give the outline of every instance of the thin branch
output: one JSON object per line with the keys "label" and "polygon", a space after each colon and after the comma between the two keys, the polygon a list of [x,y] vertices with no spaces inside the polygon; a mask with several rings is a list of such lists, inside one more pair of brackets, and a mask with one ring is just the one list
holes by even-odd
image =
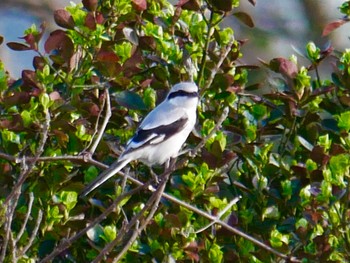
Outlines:
{"label": "thin branch", "polygon": [[201,149],[210,138],[219,130],[220,130],[222,124],[226,119],[228,115],[229,111],[229,107],[225,107],[220,117],[215,126],[207,136],[202,139],[202,140],[194,149],[190,151],[190,156],[196,156]]}
{"label": "thin branch", "polygon": [[222,211],[221,210],[217,216],[216,215],[217,220],[213,221],[212,221],[207,225],[203,227],[195,232],[197,234],[204,231],[205,230],[213,225],[219,220],[221,220],[221,217],[235,204],[241,199],[241,196],[234,198]]}
{"label": "thin branch", "polygon": [[[107,87],[105,90],[105,98],[106,114],[104,120],[100,129],[99,130],[97,137],[94,141],[94,142],[89,151],[90,154],[93,154],[101,140],[107,125],[112,114],[111,113],[111,108],[110,99],[109,90]],[[98,124],[98,121],[97,122]]]}
{"label": "thin branch", "polygon": [[27,243],[27,244],[22,250],[19,255],[19,256],[23,256],[28,250],[32,245],[38,232],[43,216],[43,214],[42,210],[39,210],[38,213],[36,221],[35,226],[28,242]]}
{"label": "thin branch", "polygon": [[[198,77],[198,84],[201,85],[202,80],[204,76],[204,71],[207,59],[207,55],[211,38],[214,32],[214,28],[212,27],[213,13],[211,12],[210,16],[210,20],[208,21],[204,20],[207,22],[208,32],[208,33],[203,51],[202,59],[201,62],[201,66],[200,71]],[[203,17],[205,18],[205,16],[203,13]]]}
{"label": "thin branch", "polygon": [[[88,163],[97,167],[104,169],[108,168],[108,166],[91,158],[84,155],[64,155],[60,156],[44,156],[36,158],[34,157],[26,157],[25,159],[30,163],[36,160],[36,162],[46,162],[65,161],[69,161],[79,163],[83,162],[84,163]],[[13,162],[17,163],[22,162],[22,158],[19,157],[17,158],[13,156],[0,152],[0,158]]]}
{"label": "thin branch", "polygon": [[34,197],[33,192],[30,192],[29,195],[29,200],[27,213],[21,228],[15,240],[14,240],[16,244],[19,241],[23,234],[27,225],[28,220],[30,216],[32,210],[32,206],[34,201]]}
{"label": "thin branch", "polygon": [[10,241],[11,227],[15,208],[17,204],[18,198],[14,198],[13,202],[7,205],[6,209],[4,226],[5,232],[5,236],[2,241],[1,253],[0,258],[0,262],[4,262],[8,245],[9,239]]}
{"label": "thin branch", "polygon": [[139,221],[136,221],[135,228],[131,237],[127,244],[126,244],[118,255],[114,258],[113,263],[118,263],[121,258],[128,250],[133,243],[137,238],[139,235]]}
{"label": "thin branch", "polygon": [[[228,55],[232,48],[232,44],[233,45],[235,41],[233,37],[232,37],[230,41],[220,54],[220,58],[218,62],[217,62],[215,66],[211,71],[210,75],[205,84],[203,88],[202,86],[202,91],[204,91],[209,88],[213,81],[215,76],[219,70],[223,62]],[[202,93],[203,95],[203,92]]]}

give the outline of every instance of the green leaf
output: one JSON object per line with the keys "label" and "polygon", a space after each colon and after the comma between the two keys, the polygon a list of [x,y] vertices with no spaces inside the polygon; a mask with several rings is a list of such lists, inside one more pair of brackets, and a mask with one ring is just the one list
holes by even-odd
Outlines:
{"label": "green leaf", "polygon": [[350,111],[345,111],[347,112],[344,112],[339,115],[335,116],[338,120],[338,126],[339,128],[344,130],[348,132],[350,129]]}
{"label": "green leaf", "polygon": [[99,170],[95,167],[97,166],[89,166],[88,169],[84,170],[84,182],[88,183],[90,182],[98,176],[99,172]]}
{"label": "green leaf", "polygon": [[270,240],[272,247],[280,247],[284,244],[288,245],[289,243],[289,236],[281,233],[278,230],[274,229],[276,230],[272,230]]}
{"label": "green leaf", "polygon": [[111,242],[115,239],[117,235],[117,231],[116,226],[112,225],[109,225],[103,228],[103,233],[100,237],[106,241],[107,243]]}
{"label": "green leaf", "polygon": [[298,135],[297,138],[301,145],[305,147],[307,150],[312,151],[313,149],[313,145],[306,140],[302,137]]}
{"label": "green leaf", "polygon": [[45,112],[50,106],[50,98],[48,94],[46,93],[42,93],[39,98],[40,102],[44,108]]}
{"label": "green leaf", "polygon": [[144,97],[143,97],[145,105],[149,108],[154,108],[156,105],[156,93],[154,89],[150,87],[148,87],[144,92]]}
{"label": "green leaf", "polygon": [[137,93],[129,91],[123,91],[116,94],[115,93],[115,98],[118,104],[125,107],[129,109],[140,110],[146,110],[147,108],[145,104],[142,99]]}
{"label": "green leaf", "polygon": [[21,118],[22,116],[23,123],[25,127],[29,127],[30,124],[31,126],[32,121],[33,123],[32,117],[30,112],[26,110],[25,110],[21,112]]}
{"label": "green leaf", "polygon": [[307,55],[310,60],[315,63],[319,61],[318,60],[320,57],[320,49],[317,47],[316,47],[315,43],[311,42],[309,42],[306,47]]}
{"label": "green leaf", "polygon": [[78,194],[76,192],[72,191],[62,191],[59,196],[61,201],[65,206],[67,208],[68,212],[74,208],[77,203]]}
{"label": "green leaf", "polygon": [[89,239],[94,242],[98,242],[100,240],[100,236],[103,235],[104,231],[103,227],[99,224],[96,224],[96,225],[88,230],[87,233],[86,233]]}
{"label": "green leaf", "polygon": [[220,246],[216,244],[213,244],[210,248],[208,256],[211,263],[212,262],[222,262],[223,260],[223,252],[221,250]]}

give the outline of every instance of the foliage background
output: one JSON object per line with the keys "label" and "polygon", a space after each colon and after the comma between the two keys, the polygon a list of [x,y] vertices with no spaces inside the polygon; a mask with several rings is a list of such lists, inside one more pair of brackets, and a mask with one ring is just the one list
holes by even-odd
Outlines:
{"label": "foliage background", "polygon": [[[1,136],[0,140],[1,234],[1,262],[29,262],[40,261],[69,262],[112,261],[119,257],[128,262],[170,261],[233,262],[267,262],[287,260],[309,262],[349,262],[349,151],[350,141],[349,80],[350,50],[334,50],[330,45],[320,49],[311,40],[298,55],[261,62],[260,66],[243,64],[241,48],[246,42],[235,38],[235,32],[221,23],[225,17],[232,16],[248,26],[255,25],[248,14],[236,11],[239,1],[182,1],[176,6],[164,1],[99,1],[87,0],[82,4],[69,6],[54,13],[54,20],[62,28],[51,32],[48,40],[41,40],[46,26],[33,26],[24,31],[23,43],[9,42],[9,47],[20,52],[36,51],[33,63],[35,70],[23,70],[20,80],[12,80],[1,64],[0,81]],[[169,201],[158,187],[158,199],[144,187],[137,187],[135,183],[152,183],[149,168],[134,162],[123,176],[111,180],[93,193],[90,200],[80,199],[78,194],[87,183],[116,158],[142,117],[162,99],[171,85],[192,78],[200,85],[201,95],[196,130],[187,141],[187,147],[195,150],[180,157],[165,188],[165,193],[178,199]],[[326,26],[323,33],[328,34],[348,21],[349,2],[345,2],[339,10],[345,17]],[[318,70],[325,62],[331,70],[325,79]],[[160,177],[163,170],[156,167],[155,171]],[[299,63],[301,55],[307,63]],[[113,117],[109,120],[109,109]]]}

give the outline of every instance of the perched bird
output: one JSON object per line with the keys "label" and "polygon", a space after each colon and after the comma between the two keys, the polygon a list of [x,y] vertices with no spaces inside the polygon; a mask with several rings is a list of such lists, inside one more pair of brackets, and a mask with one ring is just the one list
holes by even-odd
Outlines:
{"label": "perched bird", "polygon": [[152,110],[144,119],[136,131],[135,135],[128,142],[125,150],[120,156],[117,161],[112,164],[108,169],[103,172],[82,191],[81,195],[85,196],[118,172],[130,162],[138,159],[150,167],[156,164],[163,164],[171,158],[176,157],[182,146],[193,129],[196,121],[196,110],[199,99],[198,92],[198,88],[196,84],[192,82],[181,82],[172,87],[165,100]]}

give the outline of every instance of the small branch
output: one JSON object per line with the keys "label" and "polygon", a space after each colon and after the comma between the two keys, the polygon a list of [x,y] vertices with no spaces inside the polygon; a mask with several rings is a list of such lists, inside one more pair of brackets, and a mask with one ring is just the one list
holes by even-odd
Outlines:
{"label": "small branch", "polygon": [[[232,48],[232,44],[233,45],[235,41],[233,37],[232,38],[225,48],[223,50],[220,55],[220,59],[219,60],[215,66],[211,71],[210,75],[205,84],[203,88],[202,86],[202,91],[204,91],[208,89],[212,83],[214,79],[215,76],[219,70],[223,62],[228,55]],[[202,93],[203,95],[203,92]]]}
{"label": "small branch", "polygon": [[[25,158],[29,163],[34,161],[36,159],[37,162],[47,162],[64,161],[68,161],[80,163],[81,162],[88,163],[97,167],[104,169],[108,168],[108,166],[91,158],[84,155],[64,155],[62,156],[48,156],[38,157],[37,159],[34,157],[27,157]],[[22,158],[17,158],[13,156],[0,152],[0,158],[13,162],[17,163],[22,162]]]}
{"label": "small branch", "polygon": [[19,257],[23,256],[28,250],[32,245],[34,241],[36,236],[37,236],[38,231],[42,220],[43,214],[42,210],[40,210],[39,209],[38,214],[36,221],[35,226],[29,240],[27,244],[22,250],[19,254]]}
{"label": "small branch", "polygon": [[235,198],[221,211],[220,212],[216,217],[217,219],[214,221],[212,221],[207,225],[200,229],[195,232],[197,234],[201,232],[202,232],[216,223],[217,223],[218,220],[221,220],[221,217],[235,204],[241,199],[241,196]]}
{"label": "small branch", "polygon": [[[198,77],[198,84],[201,85],[202,80],[204,77],[204,71],[206,63],[208,50],[209,49],[209,45],[211,38],[211,37],[214,32],[214,28],[212,27],[213,13],[211,13],[210,16],[210,20],[208,21],[204,20],[207,22],[208,32],[208,33],[203,51],[202,59],[200,65],[201,63],[200,71]],[[205,14],[201,15],[205,18]]]}
{"label": "small branch", "polygon": [[215,126],[207,136],[202,139],[202,140],[194,149],[190,151],[190,156],[196,156],[201,149],[210,138],[219,130],[220,130],[222,124],[226,119],[228,115],[229,111],[229,107],[225,107],[220,117]]}
{"label": "small branch", "polygon": [[[105,98],[106,114],[103,122],[101,127],[98,132],[97,137],[94,142],[89,151],[90,154],[92,155],[95,151],[97,147],[101,140],[107,125],[112,114],[111,113],[111,108],[110,99],[109,90],[107,87],[105,90]],[[96,124],[97,126],[98,124],[98,120]]]}
{"label": "small branch", "polygon": [[113,263],[117,263],[128,250],[133,243],[139,235],[139,221],[136,221],[135,228],[131,237],[127,244],[123,247],[122,251],[114,258]]}
{"label": "small branch", "polygon": [[32,206],[34,199],[34,197],[33,192],[30,192],[29,195],[29,200],[27,213],[21,228],[15,240],[14,241],[16,244],[19,241],[23,234],[27,225],[28,220],[30,216],[32,210]]}
{"label": "small branch", "polygon": [[[0,258],[0,262],[4,262],[8,245],[9,240],[11,235],[11,227],[14,214],[14,211],[17,204],[18,198],[14,198],[13,202],[12,202],[6,206],[5,220],[4,224],[5,236],[2,241],[1,252]],[[13,248],[14,250],[16,249],[14,248]]]}

